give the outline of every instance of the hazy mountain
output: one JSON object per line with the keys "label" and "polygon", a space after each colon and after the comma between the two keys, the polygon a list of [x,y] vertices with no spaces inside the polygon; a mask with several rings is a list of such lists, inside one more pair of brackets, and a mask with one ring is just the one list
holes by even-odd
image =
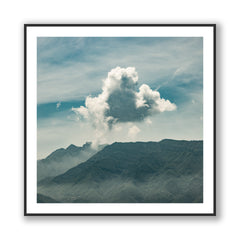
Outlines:
{"label": "hazy mountain", "polygon": [[103,145],[96,149],[91,148],[91,143],[86,142],[82,147],[78,147],[72,144],[65,149],[63,148],[58,149],[52,153],[44,159],[40,160],[37,161],[37,179],[38,181],[42,180],[46,178],[53,177],[63,173],[69,169],[79,164],[80,163],[85,161],[93,155],[104,147]]}
{"label": "hazy mountain", "polygon": [[106,147],[91,157],[86,161],[76,166],[46,182],[38,185],[38,192],[46,195],[63,202],[203,202],[203,141],[187,141],[165,140],[159,142],[115,143]]}

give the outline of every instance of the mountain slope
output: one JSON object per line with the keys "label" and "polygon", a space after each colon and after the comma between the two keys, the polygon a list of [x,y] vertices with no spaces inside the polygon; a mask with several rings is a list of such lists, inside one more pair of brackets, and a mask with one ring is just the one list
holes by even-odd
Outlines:
{"label": "mountain slope", "polygon": [[146,143],[142,142],[134,143],[115,143],[107,147],[90,158],[87,162],[80,164],[61,175],[54,178],[53,182],[61,184],[62,183],[78,183],[82,181],[99,181],[112,178],[118,176],[125,178],[130,178],[138,180],[143,180],[147,177],[156,174],[173,174],[177,176],[188,174],[193,174],[202,171],[202,141],[196,141],[191,142],[183,141],[179,141],[166,140],[159,142],[150,142]]}
{"label": "mountain slope", "polygon": [[44,159],[40,160],[37,161],[37,180],[40,181],[46,178],[53,177],[63,173],[69,169],[79,164],[80,163],[85,161],[98,151],[102,149],[105,146],[100,146],[99,149],[92,149],[91,147],[91,143],[85,143],[82,147],[78,147],[72,144],[68,147],[66,149],[62,148],[58,149],[52,153]]}
{"label": "mountain slope", "polygon": [[202,202],[203,182],[203,141],[186,141],[164,140],[160,142],[115,143],[108,146],[97,153],[85,162],[80,164],[64,173],[55,177],[47,184],[39,186],[39,189],[43,194],[51,192],[53,198],[64,202]]}

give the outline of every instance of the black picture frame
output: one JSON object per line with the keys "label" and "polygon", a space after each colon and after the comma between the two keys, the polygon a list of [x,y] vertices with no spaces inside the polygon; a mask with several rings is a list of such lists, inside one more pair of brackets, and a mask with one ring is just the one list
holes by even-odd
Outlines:
{"label": "black picture frame", "polygon": [[[24,216],[216,216],[216,24],[24,24]],[[145,213],[141,212],[135,213],[121,213],[117,212],[109,213],[83,213],[79,212],[73,213],[59,212],[55,213],[43,212],[40,213],[28,211],[28,191],[29,191],[27,183],[28,183],[28,155],[29,143],[32,139],[28,139],[28,132],[31,131],[28,127],[28,114],[31,114],[28,108],[28,101],[31,101],[28,96],[28,70],[28,34],[29,29],[43,28],[60,28],[64,27],[65,28],[71,27],[81,28],[85,27],[89,28],[94,27],[112,27],[116,28],[123,27],[144,27],[159,28],[157,27],[166,28],[176,27],[197,28],[207,28],[211,29],[212,33],[213,59],[213,74],[212,78],[213,90],[212,94],[213,112],[213,123],[212,121],[213,131],[212,135],[213,137],[213,152],[212,161],[213,165],[212,180],[213,185],[212,188],[212,212],[204,213],[206,212],[178,213],[163,213],[159,212],[153,213]]]}

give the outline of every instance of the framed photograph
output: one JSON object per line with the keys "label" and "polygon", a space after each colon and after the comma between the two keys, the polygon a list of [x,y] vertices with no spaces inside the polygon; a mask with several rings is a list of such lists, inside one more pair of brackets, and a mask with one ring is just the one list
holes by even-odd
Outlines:
{"label": "framed photograph", "polygon": [[25,100],[25,186],[24,215],[209,215],[216,216],[216,183],[215,136],[216,28],[216,24],[155,24],[114,25],[108,24],[101,25],[87,24],[24,24]]}

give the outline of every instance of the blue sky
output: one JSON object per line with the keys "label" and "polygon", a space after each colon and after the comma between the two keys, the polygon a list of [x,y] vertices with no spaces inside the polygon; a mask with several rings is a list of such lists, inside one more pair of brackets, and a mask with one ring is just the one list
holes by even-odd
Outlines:
{"label": "blue sky", "polygon": [[[147,84],[152,90],[160,92],[160,97],[170,101],[177,106],[176,110],[163,112],[150,116],[146,121],[119,123],[114,130],[105,131],[102,141],[109,143],[116,141],[158,141],[164,138],[185,139],[202,139],[203,97],[203,39],[194,37],[172,38],[122,38],[72,38],[68,37],[62,38],[54,38],[40,37],[37,42],[37,65],[38,137],[38,158],[42,158],[58,148],[67,146],[73,143],[79,146],[88,141],[93,141],[96,137],[96,133],[92,123],[78,116],[70,109],[85,106],[85,100],[87,96],[97,97],[102,92],[103,80],[107,78],[109,72],[118,66],[122,68],[134,67],[138,75],[137,89],[143,84]],[[133,138],[128,135],[129,129],[134,127],[139,129]]]}

